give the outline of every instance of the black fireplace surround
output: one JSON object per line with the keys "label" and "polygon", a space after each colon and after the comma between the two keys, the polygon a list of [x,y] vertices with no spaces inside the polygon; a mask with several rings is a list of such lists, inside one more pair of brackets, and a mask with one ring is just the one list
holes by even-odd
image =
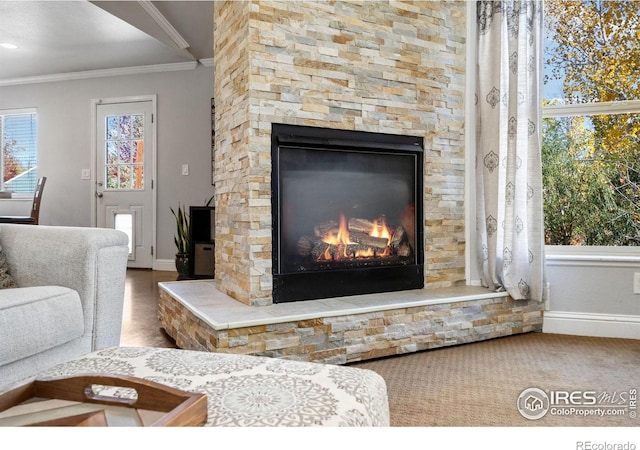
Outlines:
{"label": "black fireplace surround", "polygon": [[422,212],[423,184],[422,180],[423,152],[422,138],[400,135],[277,124],[272,124],[273,302],[277,303],[424,288],[423,216]]}

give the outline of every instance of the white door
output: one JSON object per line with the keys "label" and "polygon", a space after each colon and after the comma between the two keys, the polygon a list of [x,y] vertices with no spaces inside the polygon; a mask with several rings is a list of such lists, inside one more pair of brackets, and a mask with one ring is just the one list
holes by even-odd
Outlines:
{"label": "white door", "polygon": [[153,203],[152,182],[154,146],[153,117],[153,101],[142,101],[122,103],[97,104],[96,111],[96,154],[96,225],[100,227],[120,229],[129,235],[129,268],[153,268]]}

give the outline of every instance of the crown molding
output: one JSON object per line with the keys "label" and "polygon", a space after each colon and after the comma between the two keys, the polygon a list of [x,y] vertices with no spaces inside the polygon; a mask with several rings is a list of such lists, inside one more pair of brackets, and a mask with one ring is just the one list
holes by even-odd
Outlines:
{"label": "crown molding", "polygon": [[199,60],[199,63],[206,67],[214,67],[214,58],[204,58]]}
{"label": "crown molding", "polygon": [[178,49],[187,49],[190,45],[180,34],[159,10],[148,0],[139,0],[138,3],[147,13],[171,40]]}
{"label": "crown molding", "polygon": [[56,74],[0,80],[0,87],[5,86],[43,83],[67,81],[106,77],[143,74],[150,73],[166,72],[188,70],[192,70],[196,68],[198,64],[197,60],[188,62],[150,65],[108,69],[104,69]]}

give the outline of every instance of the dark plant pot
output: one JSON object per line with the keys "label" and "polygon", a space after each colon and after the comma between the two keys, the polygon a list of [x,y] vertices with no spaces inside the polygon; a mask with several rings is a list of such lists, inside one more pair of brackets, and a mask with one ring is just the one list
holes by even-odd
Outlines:
{"label": "dark plant pot", "polygon": [[189,256],[187,253],[177,253],[175,256],[175,261],[176,269],[178,273],[178,279],[185,279],[190,277]]}

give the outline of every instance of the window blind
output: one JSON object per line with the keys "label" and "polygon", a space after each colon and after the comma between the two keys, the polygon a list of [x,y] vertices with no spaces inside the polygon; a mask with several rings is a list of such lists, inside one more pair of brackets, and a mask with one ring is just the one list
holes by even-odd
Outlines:
{"label": "window blind", "polygon": [[2,165],[2,177],[1,188],[5,191],[10,191],[16,194],[32,194],[35,190],[38,176],[37,171],[37,112],[33,110],[21,110],[19,111],[0,111],[0,141],[2,145],[1,161]]}

